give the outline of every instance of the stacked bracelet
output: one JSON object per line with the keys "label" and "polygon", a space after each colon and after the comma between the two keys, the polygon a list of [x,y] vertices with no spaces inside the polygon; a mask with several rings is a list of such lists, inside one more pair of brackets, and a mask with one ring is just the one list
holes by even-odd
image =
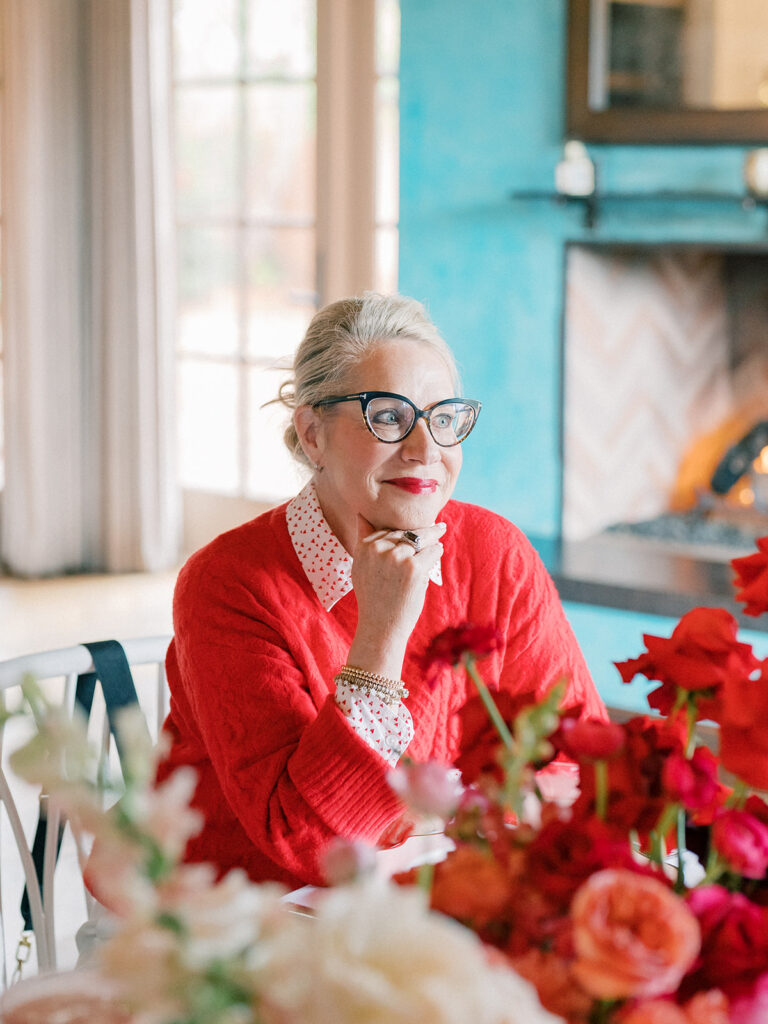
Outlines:
{"label": "stacked bracelet", "polygon": [[409,696],[409,692],[401,680],[397,680],[345,664],[334,677],[334,682],[343,682],[353,688],[365,691],[369,697],[372,693],[380,697],[385,704],[392,705]]}

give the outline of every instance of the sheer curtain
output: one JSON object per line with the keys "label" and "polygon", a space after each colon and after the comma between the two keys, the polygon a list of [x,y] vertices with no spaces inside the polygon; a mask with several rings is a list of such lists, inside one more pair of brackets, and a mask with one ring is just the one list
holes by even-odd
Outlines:
{"label": "sheer curtain", "polygon": [[170,122],[170,0],[2,0],[5,59],[3,162],[4,219],[2,276],[6,378],[6,474],[2,522],[2,559],[9,570],[28,577],[85,569],[124,571],[162,568],[176,561],[179,535],[179,504],[174,472],[173,357],[174,264]]}

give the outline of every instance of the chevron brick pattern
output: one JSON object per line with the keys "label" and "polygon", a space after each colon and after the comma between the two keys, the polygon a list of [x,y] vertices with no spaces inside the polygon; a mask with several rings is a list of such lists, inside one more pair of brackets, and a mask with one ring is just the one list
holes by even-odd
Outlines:
{"label": "chevron brick pattern", "polygon": [[572,540],[595,534],[611,523],[648,519],[666,510],[682,457],[694,436],[714,428],[728,412],[731,404],[730,347],[722,256],[713,251],[572,247],[567,256],[565,338],[563,535]]}

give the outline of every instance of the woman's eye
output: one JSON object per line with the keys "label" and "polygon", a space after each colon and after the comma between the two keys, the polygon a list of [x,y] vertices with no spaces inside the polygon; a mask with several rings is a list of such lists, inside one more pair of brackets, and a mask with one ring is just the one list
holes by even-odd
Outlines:
{"label": "woman's eye", "polygon": [[401,423],[403,419],[403,414],[394,409],[387,409],[376,412],[373,418],[373,422],[378,425],[388,426],[393,425],[397,425]]}
{"label": "woman's eye", "polygon": [[452,426],[453,418],[449,413],[442,413],[431,418],[432,423],[435,428],[441,430],[449,429]]}

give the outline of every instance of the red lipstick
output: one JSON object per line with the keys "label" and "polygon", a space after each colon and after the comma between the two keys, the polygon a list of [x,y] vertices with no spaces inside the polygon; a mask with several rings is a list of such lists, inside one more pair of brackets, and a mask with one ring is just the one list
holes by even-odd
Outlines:
{"label": "red lipstick", "polygon": [[412,478],[408,477],[392,478],[383,482],[393,485],[414,494],[418,494],[435,493],[438,483],[435,479]]}

